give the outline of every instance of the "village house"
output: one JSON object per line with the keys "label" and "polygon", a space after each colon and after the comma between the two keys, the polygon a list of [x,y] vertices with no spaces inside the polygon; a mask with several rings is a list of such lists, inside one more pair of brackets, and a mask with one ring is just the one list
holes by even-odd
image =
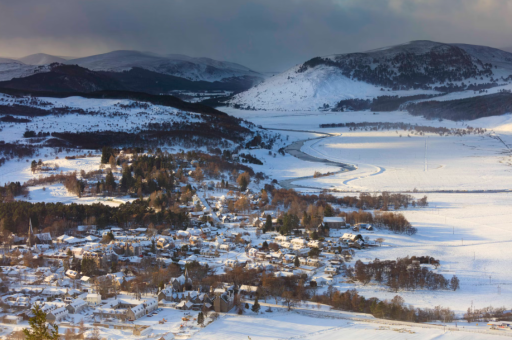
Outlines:
{"label": "village house", "polygon": [[100,294],[90,293],[86,295],[86,301],[89,306],[97,306],[101,304],[101,296]]}
{"label": "village house", "polygon": [[83,254],[83,258],[86,259],[93,259],[96,263],[99,268],[107,268],[111,266],[112,262],[117,262],[118,258],[117,254],[110,250],[97,250],[95,251],[85,251]]}
{"label": "village house", "polygon": [[61,322],[63,319],[67,317],[69,313],[67,308],[65,307],[61,307],[53,310],[49,312],[46,316],[47,323],[48,322],[52,324]]}
{"label": "village house", "polygon": [[173,295],[173,291],[172,287],[167,287],[158,291],[157,297],[158,301],[166,300],[167,301],[172,301]]}
{"label": "village house", "polygon": [[323,225],[328,228],[331,229],[342,229],[346,227],[345,217],[324,217],[323,220]]}
{"label": "village house", "polygon": [[172,284],[172,289],[175,291],[182,291],[186,284],[192,284],[192,280],[189,278],[188,277],[188,273],[189,272],[185,271],[185,274],[175,278],[171,278],[170,281],[171,286]]}
{"label": "village house", "polygon": [[156,309],[158,308],[158,302],[155,298],[151,298],[140,304],[132,307],[129,307],[126,312],[126,317],[130,320],[136,320],[143,316],[148,314],[152,312]]}
{"label": "village house", "polygon": [[360,249],[364,246],[364,241],[363,237],[359,234],[357,234],[345,233],[340,239],[340,241],[344,243],[349,245],[349,247]]}
{"label": "village house", "polygon": [[70,270],[70,269],[66,271],[65,275],[70,278],[73,279],[75,279],[79,278],[79,273],[76,271]]}
{"label": "village house", "polygon": [[213,291],[214,297],[213,304],[215,312],[220,313],[226,313],[230,311],[234,306],[235,293],[231,290],[227,290],[218,288]]}
{"label": "village house", "polygon": [[81,311],[87,307],[87,302],[86,302],[82,299],[76,299],[73,301],[66,307],[69,313],[74,314],[80,313]]}
{"label": "village house", "polygon": [[296,238],[290,241],[291,245],[295,247],[293,248],[302,248],[306,246],[307,245],[307,241],[304,239],[300,238]]}
{"label": "village house", "polygon": [[287,254],[283,256],[283,263],[287,264],[294,263],[294,261],[296,257],[296,255],[292,254]]}
{"label": "village house", "polygon": [[129,242],[131,243],[124,243],[126,244],[122,247],[124,251],[125,256],[129,255],[130,256],[140,256],[142,253],[142,247],[140,243],[133,243]]}
{"label": "village house", "polygon": [[322,248],[322,242],[318,240],[312,240],[307,243],[307,245],[308,247],[313,248]]}
{"label": "village house", "polygon": [[327,267],[324,269],[324,273],[328,275],[334,276],[338,274],[339,271],[337,267]]}

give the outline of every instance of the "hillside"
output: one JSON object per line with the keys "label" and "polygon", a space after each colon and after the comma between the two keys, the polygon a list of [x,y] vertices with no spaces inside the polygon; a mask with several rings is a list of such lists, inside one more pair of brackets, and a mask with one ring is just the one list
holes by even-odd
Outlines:
{"label": "hillside", "polygon": [[[108,90],[104,91],[87,92],[56,92],[21,90],[0,87],[0,93],[18,97],[24,96],[52,98],[59,98],[82,97],[86,99],[103,99],[128,100],[151,103],[151,104],[174,108],[180,110],[208,115],[223,117],[229,116],[225,113],[217,110],[211,107],[195,103],[186,102],[176,97],[168,95],[153,95],[141,92],[123,91]],[[19,111],[23,108],[18,108],[14,113],[11,106],[7,111],[0,110],[0,114],[11,114],[29,116],[35,115],[29,110],[28,113],[24,105],[25,110]]]}
{"label": "hillside", "polygon": [[419,94],[429,94],[467,90],[476,90],[512,82],[512,53],[488,47],[462,44],[447,44],[428,41],[413,41],[405,44],[382,48],[360,53],[352,53],[313,58],[287,71],[269,79],[249,90],[234,97],[230,104],[247,108],[282,110],[313,110],[331,107],[341,100],[354,98],[367,99],[385,95],[409,96]]}
{"label": "hillside", "polygon": [[22,78],[15,78],[8,81],[0,82],[0,87],[22,90],[37,91],[64,92],[89,92],[105,90],[125,90],[124,86],[116,80],[105,74],[99,72],[95,72],[78,66],[53,64],[50,68],[49,72],[44,72],[35,74]]}
{"label": "hillside", "polygon": [[182,55],[161,55],[145,52],[120,50],[102,54],[81,58],[69,60],[64,63],[68,64],[77,65],[96,71],[110,71],[119,72],[129,70],[135,67],[141,68],[159,73],[183,78],[195,81],[221,81],[225,79],[236,77],[251,77],[255,83],[263,79],[262,75],[243,66],[238,64],[214,60],[206,58],[194,58]]}
{"label": "hillside", "polygon": [[16,77],[25,77],[39,72],[43,72],[48,70],[48,66],[41,66],[27,65],[17,60],[6,58],[0,58],[0,81],[4,81],[12,79]]}
{"label": "hillside", "polygon": [[55,63],[61,63],[67,61],[64,58],[46,54],[44,53],[36,53],[38,54],[34,54],[21,58],[17,59],[27,65],[45,65]]}
{"label": "hillside", "polygon": [[239,92],[252,87],[252,80],[244,77],[211,82],[205,81],[193,81],[183,78],[159,73],[140,68],[133,68],[124,72],[102,71],[94,71],[75,65],[53,64],[46,66],[45,72],[41,72],[21,78],[16,78],[6,81],[0,82],[0,87],[31,91],[72,92],[89,92],[105,90],[123,90],[156,94],[168,93],[175,90],[188,91],[230,91]]}
{"label": "hillside", "polygon": [[[162,55],[148,52],[128,51],[114,51],[108,53],[73,59],[40,53],[31,55],[18,59],[0,58],[0,82],[11,82],[5,87],[29,90],[60,91],[93,91],[104,89],[126,89],[151,93],[166,93],[170,91],[222,91],[241,92],[264,80],[264,75],[239,64],[215,60],[207,58],[195,58],[178,54]],[[93,74],[95,78],[110,78],[108,88],[105,79],[96,84],[90,78]],[[29,77],[41,73],[49,73],[43,76]],[[76,76],[88,79],[78,80]],[[65,74],[73,79],[65,78]],[[21,80],[16,78],[29,78]],[[53,64],[63,64],[57,66]]]}
{"label": "hillside", "polygon": [[121,72],[101,72],[118,81],[125,87],[132,91],[142,91],[144,92],[158,94],[176,90],[193,91],[214,91],[218,90],[239,92],[250,88],[254,81],[249,77],[238,77],[211,82],[202,80],[195,81],[180,77],[160,73],[144,69],[145,68],[134,67],[129,70]]}

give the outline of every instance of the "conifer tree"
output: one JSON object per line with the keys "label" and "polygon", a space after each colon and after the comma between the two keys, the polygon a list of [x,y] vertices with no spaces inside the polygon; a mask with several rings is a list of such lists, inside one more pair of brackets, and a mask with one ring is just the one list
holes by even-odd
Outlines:
{"label": "conifer tree", "polygon": [[198,326],[199,325],[203,325],[204,323],[204,316],[203,312],[199,312],[197,319]]}
{"label": "conifer tree", "polygon": [[255,313],[258,313],[260,309],[260,305],[258,301],[258,297],[256,297],[255,301],[251,310]]}
{"label": "conifer tree", "polygon": [[270,231],[272,228],[272,219],[271,215],[267,215],[266,218],[266,220],[264,230],[266,231]]}
{"label": "conifer tree", "polygon": [[46,314],[41,308],[39,304],[34,304],[32,311],[34,317],[30,318],[29,321],[30,329],[26,328],[22,330],[25,335],[27,340],[59,340],[58,330],[58,326],[56,325],[51,326],[46,323]]}

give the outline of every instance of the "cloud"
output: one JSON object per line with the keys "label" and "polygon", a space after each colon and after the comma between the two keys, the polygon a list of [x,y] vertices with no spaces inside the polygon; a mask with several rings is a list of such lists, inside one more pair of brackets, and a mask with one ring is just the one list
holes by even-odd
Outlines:
{"label": "cloud", "polygon": [[510,2],[497,0],[217,0],[44,0],[26,0],[20,1],[0,0],[0,50],[3,57],[19,57],[32,53],[43,52],[58,55],[84,56],[119,49],[132,49],[165,53],[179,53],[238,62],[258,70],[279,71],[316,56],[365,50],[420,39],[481,44],[499,47],[512,45],[508,32],[512,30],[512,23],[507,19],[512,9]]}

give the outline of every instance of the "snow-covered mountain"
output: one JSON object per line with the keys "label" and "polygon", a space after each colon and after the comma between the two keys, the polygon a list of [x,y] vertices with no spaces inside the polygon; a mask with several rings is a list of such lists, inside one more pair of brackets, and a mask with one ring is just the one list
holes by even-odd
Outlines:
{"label": "snow-covered mountain", "polygon": [[38,54],[34,54],[18,59],[18,60],[27,65],[45,65],[53,63],[62,63],[66,61],[66,59],[61,57],[51,55],[43,53],[36,53]]}
{"label": "snow-covered mountain", "polygon": [[0,81],[10,80],[14,78],[23,77],[29,76],[40,72],[44,72],[48,70],[48,66],[42,66],[28,65],[18,60],[11,59],[7,58],[0,58]]}
{"label": "snow-covered mountain", "polygon": [[261,74],[239,64],[215,60],[207,58],[195,58],[187,56],[171,54],[169,55],[159,55],[154,53],[134,51],[120,50],[107,53],[65,61],[66,64],[75,64],[96,71],[112,71],[117,72],[126,71],[136,67],[146,69],[158,73],[180,77],[191,80],[197,81],[201,80],[206,81],[221,81],[232,78],[250,78],[256,83],[264,79]]}
{"label": "snow-covered mountain", "polygon": [[372,50],[366,52],[342,54],[314,58],[285,72],[270,78],[258,85],[235,96],[230,103],[235,106],[274,110],[315,110],[321,107],[333,107],[341,100],[355,98],[366,99],[386,95],[394,95],[407,96],[422,93],[433,93],[469,90],[478,90],[512,82],[512,53],[489,47],[463,44],[447,44],[429,41],[414,41],[404,44]]}
{"label": "snow-covered mountain", "polygon": [[[31,55],[17,60],[5,58],[0,58],[0,81],[4,82],[26,77],[43,72],[50,72],[55,69],[54,63],[80,66],[91,71],[102,72],[109,72],[112,78],[122,78],[123,82],[135,83],[139,82],[141,86],[135,86],[134,90],[145,92],[165,92],[169,90],[213,90],[242,91],[251,87],[255,84],[262,82],[265,76],[239,64],[205,58],[196,58],[176,54],[162,55],[150,52],[128,51],[122,50],[87,57],[70,59],[66,57],[59,57],[41,53]],[[48,78],[37,77],[38,83],[33,86],[29,83],[32,78],[22,82],[15,80],[19,84],[23,83],[24,88],[39,88],[44,89],[44,84],[40,81]],[[146,72],[141,80],[141,70]],[[152,85],[150,89],[144,88],[148,84]],[[155,88],[155,84],[164,84]]]}

